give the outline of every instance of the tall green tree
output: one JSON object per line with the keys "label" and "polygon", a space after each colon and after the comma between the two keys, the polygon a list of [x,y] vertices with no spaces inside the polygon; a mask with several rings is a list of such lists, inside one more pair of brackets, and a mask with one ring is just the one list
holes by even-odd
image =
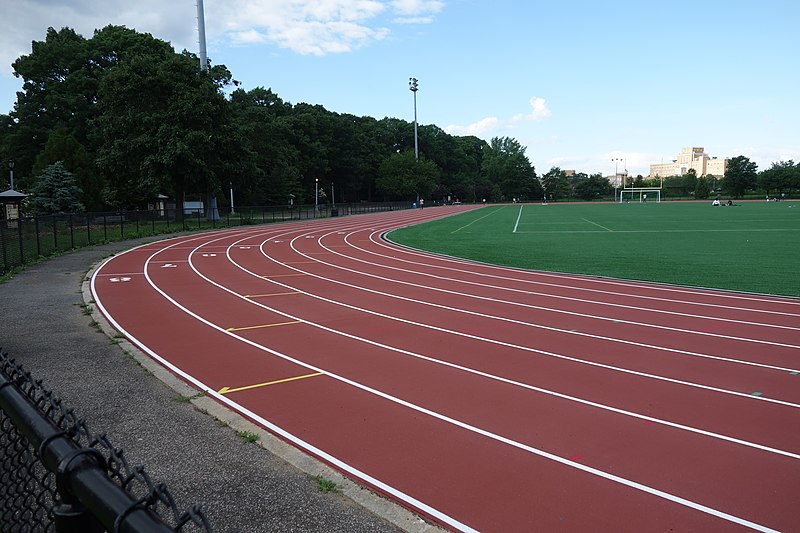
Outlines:
{"label": "tall green tree", "polygon": [[436,186],[440,171],[435,163],[424,158],[417,160],[414,151],[406,151],[390,155],[384,160],[380,167],[376,184],[378,191],[384,195],[387,200],[411,200],[417,197],[429,199]]}
{"label": "tall green tree", "polygon": [[589,201],[599,199],[612,194],[614,189],[608,179],[599,174],[593,174],[587,178],[579,181],[575,185],[574,190],[576,195],[580,198]]}
{"label": "tall green tree", "polygon": [[800,189],[800,165],[796,165],[791,159],[787,161],[773,162],[770,168],[763,171],[758,174],[757,181],[758,187],[768,194],[775,193],[779,194],[794,190]]}
{"label": "tall green tree", "polygon": [[541,177],[541,184],[543,188],[543,194],[546,194],[549,200],[556,200],[563,199],[569,196],[571,192],[570,184],[565,172],[558,167],[553,167]]}
{"label": "tall green tree", "polygon": [[757,167],[756,163],[750,161],[747,157],[741,155],[731,159],[728,164],[722,183],[722,189],[736,198],[740,198],[744,195],[746,191],[755,187],[757,182]]}
{"label": "tall green tree", "polygon": [[60,161],[46,167],[38,178],[35,186],[31,193],[31,204],[33,212],[38,215],[65,213],[76,213],[85,211],[80,199],[82,192],[76,183],[75,177],[66,169]]}
{"label": "tall green tree", "polygon": [[535,170],[525,153],[526,149],[515,139],[508,137],[494,137],[484,152],[481,167],[481,172],[493,186],[498,186],[500,191],[500,197],[494,200],[509,200],[513,198],[528,200],[541,197],[541,186],[537,179]]}

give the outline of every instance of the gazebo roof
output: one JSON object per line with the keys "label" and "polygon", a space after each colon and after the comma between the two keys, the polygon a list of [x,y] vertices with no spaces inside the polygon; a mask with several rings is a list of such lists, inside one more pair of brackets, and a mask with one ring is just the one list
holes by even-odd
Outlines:
{"label": "gazebo roof", "polygon": [[13,201],[21,200],[27,197],[27,195],[13,189],[9,189],[0,193],[0,201],[6,202]]}

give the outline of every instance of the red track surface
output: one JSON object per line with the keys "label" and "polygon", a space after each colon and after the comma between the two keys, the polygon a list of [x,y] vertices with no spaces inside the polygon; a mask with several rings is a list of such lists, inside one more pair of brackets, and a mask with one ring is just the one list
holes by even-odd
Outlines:
{"label": "red track surface", "polygon": [[257,227],[181,237],[141,247],[109,259],[93,276],[95,302],[114,325],[164,365],[234,409],[355,478],[452,529],[494,531],[699,531],[743,529],[800,531],[800,300],[776,298],[493,267],[404,249],[380,240],[385,230],[469,209],[447,207]]}

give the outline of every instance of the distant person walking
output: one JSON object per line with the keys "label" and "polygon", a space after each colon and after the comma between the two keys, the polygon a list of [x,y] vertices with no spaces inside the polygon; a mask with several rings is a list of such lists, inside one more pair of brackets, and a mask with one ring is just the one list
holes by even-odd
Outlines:
{"label": "distant person walking", "polygon": [[420,198],[419,205],[420,209],[423,209],[424,207],[424,199],[422,198]]}

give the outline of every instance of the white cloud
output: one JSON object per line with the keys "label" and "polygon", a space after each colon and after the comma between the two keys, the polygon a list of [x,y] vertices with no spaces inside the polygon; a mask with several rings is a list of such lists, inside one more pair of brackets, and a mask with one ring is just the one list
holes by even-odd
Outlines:
{"label": "white cloud", "polygon": [[527,114],[520,114],[513,117],[511,123],[515,125],[522,122],[533,121],[539,121],[550,117],[552,113],[547,106],[544,98],[536,97],[532,97],[529,102],[532,108],[531,112]]}
{"label": "white cloud", "polygon": [[526,114],[518,114],[509,119],[502,120],[496,117],[488,117],[467,126],[454,125],[450,125],[444,128],[447,133],[455,135],[473,135],[478,136],[487,135],[494,132],[513,129],[522,123],[543,120],[550,117],[552,113],[546,105],[545,99],[538,97],[532,97],[529,102],[533,110]]}
{"label": "white cloud", "polygon": [[[205,3],[206,32],[212,57],[215,43],[225,42],[240,45],[268,43],[302,54],[324,55],[351,51],[384,39],[391,32],[384,24],[393,18],[398,23],[430,23],[445,3],[437,0],[281,0],[229,0]],[[31,41],[45,39],[47,27],[69,27],[88,38],[94,30],[110,24],[123,25],[171,42],[176,49],[198,50],[195,1],[167,2],[160,0],[138,0],[134,3],[117,0],[26,0],[4,2],[3,15],[0,19],[0,74],[10,75],[12,62],[21,55],[30,53]]]}
{"label": "white cloud", "polygon": [[499,122],[499,120],[495,117],[487,117],[475,123],[466,126],[450,125],[444,128],[446,132],[452,135],[465,136],[473,135],[474,136],[480,136],[485,133],[494,130]]}

